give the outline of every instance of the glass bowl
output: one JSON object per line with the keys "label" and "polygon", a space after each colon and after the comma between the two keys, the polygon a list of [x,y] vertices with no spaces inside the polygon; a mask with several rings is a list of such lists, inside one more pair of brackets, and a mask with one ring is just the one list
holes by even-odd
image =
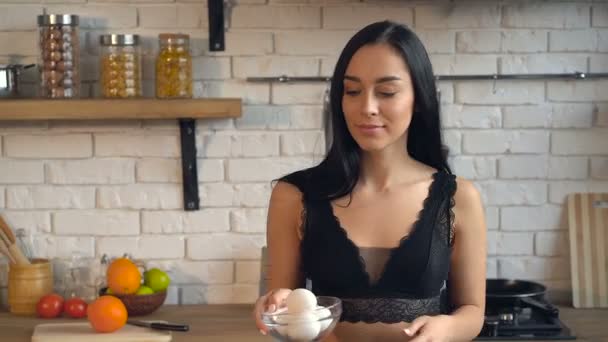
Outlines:
{"label": "glass bowl", "polygon": [[287,312],[287,307],[280,308],[274,312],[266,312],[262,314],[262,321],[267,327],[270,335],[280,341],[289,342],[320,341],[333,331],[340,318],[342,311],[342,303],[339,298],[326,296],[317,296],[317,308],[308,312],[294,314]]}

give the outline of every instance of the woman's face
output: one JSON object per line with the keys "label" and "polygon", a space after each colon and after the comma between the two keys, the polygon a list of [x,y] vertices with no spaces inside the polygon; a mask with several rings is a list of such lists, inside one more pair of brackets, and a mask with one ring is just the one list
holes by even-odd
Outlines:
{"label": "woman's face", "polygon": [[414,91],[408,67],[403,59],[390,45],[384,43],[363,46],[354,54],[346,70],[344,81],[344,92],[342,100],[342,106],[349,131],[363,151],[379,151],[391,146],[395,146],[401,149],[406,147],[407,132],[412,117],[414,102]]}

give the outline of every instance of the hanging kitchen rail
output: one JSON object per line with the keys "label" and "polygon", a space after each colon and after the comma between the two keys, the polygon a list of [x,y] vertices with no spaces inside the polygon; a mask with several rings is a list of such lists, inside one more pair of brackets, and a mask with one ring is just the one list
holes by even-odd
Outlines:
{"label": "hanging kitchen rail", "polygon": [[[438,81],[477,80],[526,80],[549,79],[585,79],[608,78],[608,73],[593,73],[576,72],[572,73],[544,74],[495,74],[473,75],[436,75],[435,78]],[[249,77],[245,80],[249,82],[275,82],[284,83],[307,82],[329,82],[332,78],[328,76],[316,76],[294,77],[286,75],[280,75],[282,76],[270,77]]]}

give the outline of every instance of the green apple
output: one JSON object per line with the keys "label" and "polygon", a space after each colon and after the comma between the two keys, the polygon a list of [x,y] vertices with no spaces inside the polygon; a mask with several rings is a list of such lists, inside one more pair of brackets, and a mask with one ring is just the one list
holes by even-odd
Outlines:
{"label": "green apple", "polygon": [[166,290],[170,283],[170,279],[168,275],[160,269],[156,268],[152,268],[144,273],[144,284],[150,288],[155,292],[160,292]]}
{"label": "green apple", "polygon": [[154,292],[150,287],[143,285],[141,286],[140,286],[138,290],[137,290],[135,294],[138,295],[146,295],[153,294]]}

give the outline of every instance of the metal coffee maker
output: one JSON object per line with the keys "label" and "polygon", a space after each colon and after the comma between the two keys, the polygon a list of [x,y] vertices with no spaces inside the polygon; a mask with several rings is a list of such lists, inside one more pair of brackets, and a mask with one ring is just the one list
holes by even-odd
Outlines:
{"label": "metal coffee maker", "polygon": [[0,64],[0,98],[15,98],[19,97],[19,80],[22,70],[30,68],[35,66],[35,64],[26,65],[14,64]]}

